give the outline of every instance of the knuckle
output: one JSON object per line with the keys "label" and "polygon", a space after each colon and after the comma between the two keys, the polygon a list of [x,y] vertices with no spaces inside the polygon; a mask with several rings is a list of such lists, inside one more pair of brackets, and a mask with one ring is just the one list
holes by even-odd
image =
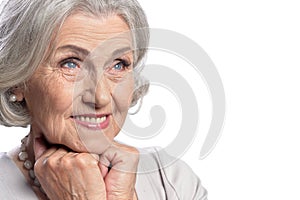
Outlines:
{"label": "knuckle", "polygon": [[41,168],[42,164],[42,163],[41,159],[40,159],[36,160],[36,162],[34,164],[34,168],[38,168],[37,169]]}
{"label": "knuckle", "polygon": [[63,157],[62,157],[60,162],[61,164],[60,163],[61,167],[62,167],[68,170],[68,169],[72,168],[72,161],[69,157],[65,156]]}
{"label": "knuckle", "polygon": [[135,154],[139,154],[139,152],[137,148],[130,146],[122,144],[115,144],[115,146],[116,148],[128,153]]}
{"label": "knuckle", "polygon": [[43,161],[43,165],[46,167],[54,169],[52,168],[55,168],[58,164],[57,159],[50,157],[48,158],[47,158]]}
{"label": "knuckle", "polygon": [[126,154],[131,160],[135,161],[139,160],[139,152],[136,148],[132,147],[128,147],[130,146],[126,147],[125,152],[126,150]]}
{"label": "knuckle", "polygon": [[139,152],[136,148],[129,146],[128,145],[127,150],[128,152],[134,154],[139,154]]}
{"label": "knuckle", "polygon": [[76,162],[81,166],[83,166],[96,164],[99,162],[94,158],[93,157],[93,156],[87,153],[81,153],[76,156]]}
{"label": "knuckle", "polygon": [[42,175],[43,170],[42,167],[41,162],[39,161],[37,161],[34,166],[34,171],[35,175],[39,177],[41,175]]}

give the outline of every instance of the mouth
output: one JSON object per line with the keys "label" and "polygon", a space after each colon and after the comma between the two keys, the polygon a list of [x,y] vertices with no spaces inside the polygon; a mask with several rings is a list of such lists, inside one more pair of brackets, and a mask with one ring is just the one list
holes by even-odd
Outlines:
{"label": "mouth", "polygon": [[75,122],[77,124],[86,128],[93,130],[102,130],[108,127],[110,119],[110,114],[103,115],[87,114],[85,115],[79,115],[71,116],[71,117]]}

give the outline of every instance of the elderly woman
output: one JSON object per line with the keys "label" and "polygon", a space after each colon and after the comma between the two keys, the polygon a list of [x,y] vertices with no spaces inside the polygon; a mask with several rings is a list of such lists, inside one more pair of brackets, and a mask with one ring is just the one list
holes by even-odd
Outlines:
{"label": "elderly woman", "polygon": [[169,166],[163,164],[170,156],[158,150],[140,150],[117,142],[113,139],[119,132],[125,120],[129,107],[134,105],[147,92],[148,83],[139,76],[149,38],[147,20],[139,4],[134,0],[10,0],[3,4],[0,21],[0,123],[5,126],[30,126],[30,132],[21,142],[20,146],[9,152],[0,154],[0,199],[109,199],[149,199],[153,200],[162,199],[200,200],[206,199],[207,194],[196,175],[181,160]]}

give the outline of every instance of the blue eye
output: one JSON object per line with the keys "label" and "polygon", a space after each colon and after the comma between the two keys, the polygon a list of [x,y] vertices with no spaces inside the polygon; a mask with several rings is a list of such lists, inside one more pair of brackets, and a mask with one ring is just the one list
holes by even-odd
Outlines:
{"label": "blue eye", "polygon": [[115,64],[113,68],[116,70],[122,70],[124,68],[124,64],[121,62],[117,63],[116,66]]}
{"label": "blue eye", "polygon": [[74,62],[70,61],[69,61],[65,63],[64,62],[63,67],[64,67],[72,69],[74,69],[79,66]]}

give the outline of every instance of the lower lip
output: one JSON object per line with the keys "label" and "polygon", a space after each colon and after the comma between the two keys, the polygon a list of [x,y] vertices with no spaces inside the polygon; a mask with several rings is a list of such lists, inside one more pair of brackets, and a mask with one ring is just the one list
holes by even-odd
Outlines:
{"label": "lower lip", "polygon": [[78,120],[74,118],[73,119],[76,123],[82,126],[91,130],[102,130],[108,127],[110,119],[110,115],[107,116],[105,121],[101,123],[93,123],[85,122]]}

